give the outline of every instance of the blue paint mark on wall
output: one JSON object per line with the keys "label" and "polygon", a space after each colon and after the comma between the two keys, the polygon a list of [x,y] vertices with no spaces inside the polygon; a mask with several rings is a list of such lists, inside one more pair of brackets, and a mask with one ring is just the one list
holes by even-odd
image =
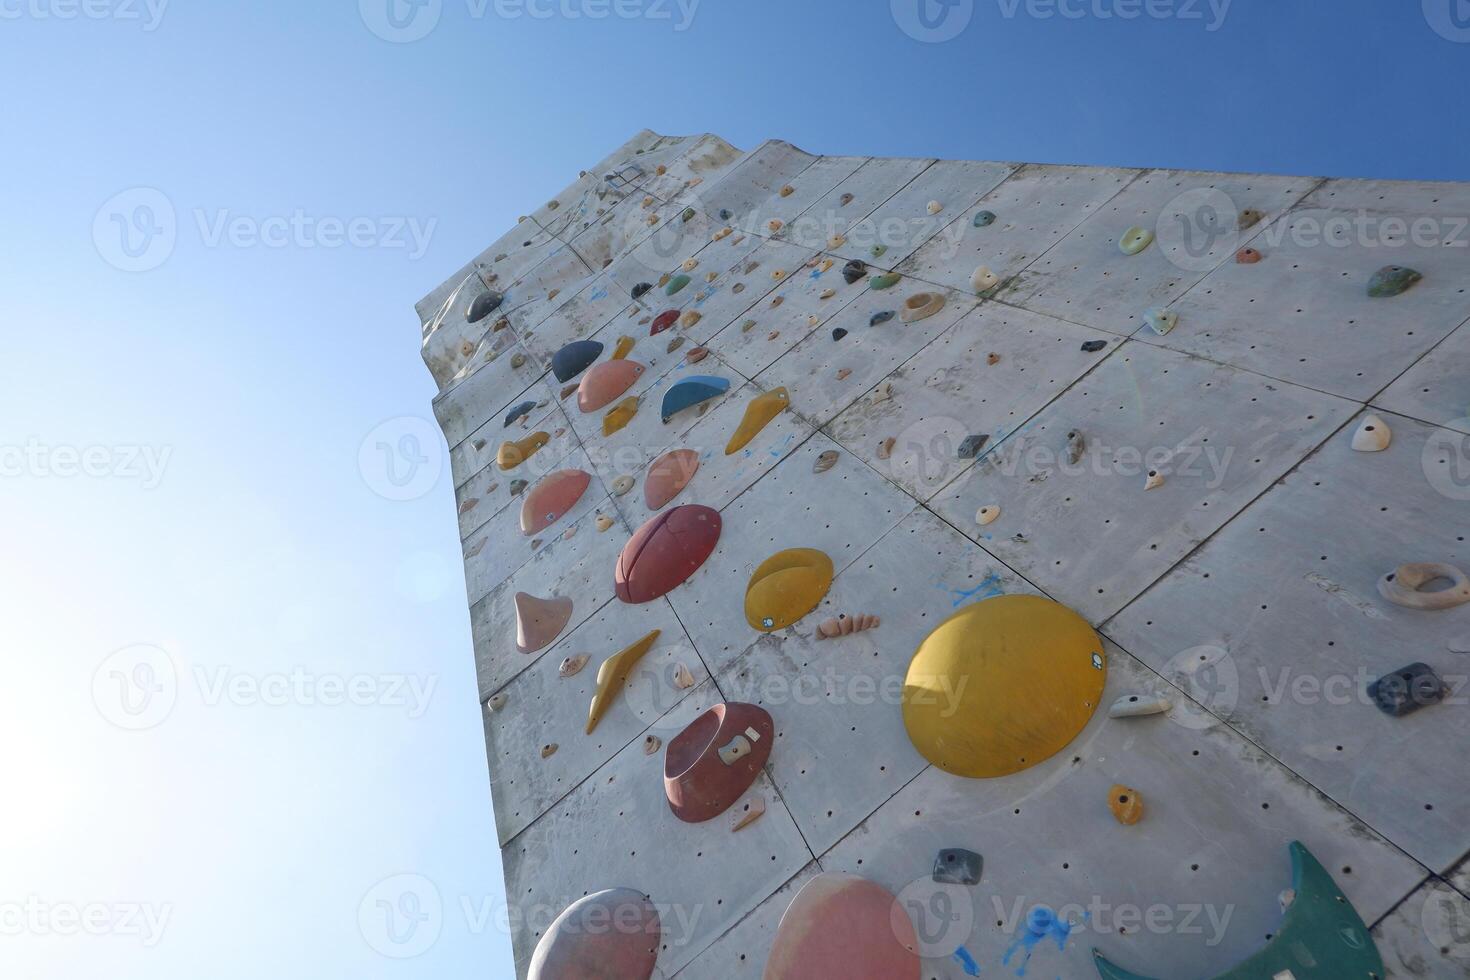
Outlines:
{"label": "blue paint mark on wall", "polygon": [[961,966],[967,976],[976,977],[980,975],[980,969],[973,957],[964,946],[962,946],[954,952],[953,957]]}
{"label": "blue paint mark on wall", "polygon": [[606,298],[609,294],[609,293],[606,287],[600,287],[591,294],[589,298],[590,301],[597,301]]}
{"label": "blue paint mark on wall", "polygon": [[1028,913],[1024,931],[1011,945],[1002,960],[1002,965],[1009,966],[1016,952],[1025,951],[1015,975],[1024,977],[1032,954],[1037,946],[1049,937],[1055,942],[1059,951],[1064,951],[1072,929],[1072,924],[1060,921],[1052,910],[1045,906],[1037,906]]}
{"label": "blue paint mark on wall", "polygon": [[939,586],[953,597],[952,608],[957,608],[969,601],[990,598],[1004,594],[1001,578],[995,573],[989,573],[975,588],[967,590],[959,589],[951,589],[943,585]]}
{"label": "blue paint mark on wall", "polygon": [[795,433],[790,434],[780,443],[769,451],[771,458],[780,459],[795,438]]}

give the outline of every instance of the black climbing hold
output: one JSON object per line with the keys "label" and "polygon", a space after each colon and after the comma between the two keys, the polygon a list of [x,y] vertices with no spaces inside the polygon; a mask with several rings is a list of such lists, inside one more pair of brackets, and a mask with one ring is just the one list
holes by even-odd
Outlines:
{"label": "black climbing hold", "polygon": [[641,297],[653,288],[652,283],[640,282],[633,287],[631,291],[632,298],[637,299]]}
{"label": "black climbing hold", "polygon": [[832,330],[832,339],[835,341],[839,341],[849,334],[846,329],[839,327]]}
{"label": "black climbing hold", "polygon": [[1422,279],[1422,274],[1410,268],[1398,266],[1389,266],[1379,270],[1371,277],[1368,288],[1368,296],[1377,298],[1390,297],[1400,295]]}
{"label": "black climbing hold", "polygon": [[727,221],[732,217],[732,212],[727,208],[722,208],[719,213],[720,220]]}
{"label": "black climbing hold", "polygon": [[988,434],[976,434],[968,436],[961,444],[958,451],[958,459],[974,459],[988,442],[990,438]]}
{"label": "black climbing hold", "polygon": [[867,267],[865,263],[860,260],[855,259],[848,262],[845,266],[842,272],[842,276],[848,284],[852,284],[865,276],[867,271]]}
{"label": "black climbing hold", "polygon": [[1094,353],[1104,350],[1107,346],[1107,342],[1103,340],[1096,340],[1083,343],[1081,349],[1083,352]]}
{"label": "black climbing hold", "polygon": [[570,381],[592,364],[600,355],[605,347],[602,343],[588,340],[572,342],[564,346],[552,356],[552,370],[558,381],[564,383]]}
{"label": "black climbing hold", "polygon": [[466,320],[470,323],[475,323],[483,319],[500,306],[503,301],[503,296],[498,292],[491,290],[480,295],[473,300],[466,314]]}
{"label": "black climbing hold", "polygon": [[518,496],[528,487],[528,481],[521,479],[516,479],[511,482],[509,489],[511,496]]}
{"label": "black climbing hold", "polygon": [[536,408],[536,402],[532,401],[526,401],[511,409],[505,418],[504,424],[505,428],[509,426],[519,419],[527,415]]}
{"label": "black climbing hold", "polygon": [[1382,712],[1395,717],[1401,717],[1443,700],[1446,694],[1445,685],[1432,668],[1423,663],[1417,662],[1370,683],[1368,687],[1368,695]]}
{"label": "black climbing hold", "polygon": [[697,213],[695,209],[691,207],[687,207],[682,214],[682,221],[686,223],[694,219]]}
{"label": "black climbing hold", "polygon": [[937,856],[932,876],[933,881],[937,883],[973,886],[981,881],[983,866],[983,859],[981,855],[964,849],[948,849],[940,852]]}
{"label": "black climbing hold", "polygon": [[895,315],[895,311],[882,311],[873,315],[870,320],[870,326],[876,326],[892,319]]}

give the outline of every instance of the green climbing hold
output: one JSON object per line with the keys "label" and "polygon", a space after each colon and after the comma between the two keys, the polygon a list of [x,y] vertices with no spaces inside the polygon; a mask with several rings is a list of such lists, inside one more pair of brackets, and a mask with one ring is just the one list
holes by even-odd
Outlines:
{"label": "green climbing hold", "polygon": [[995,213],[988,210],[982,210],[975,215],[973,221],[973,226],[977,228],[983,228],[992,224],[997,219]]}
{"label": "green climbing hold", "polygon": [[671,296],[675,295],[687,286],[691,281],[688,275],[681,274],[672,278],[668,283],[665,289],[666,295]]}
{"label": "green climbing hold", "polygon": [[884,245],[875,245],[870,248],[869,253],[874,259],[882,257],[888,249],[888,247]]}
{"label": "green climbing hold", "polygon": [[1155,307],[1144,312],[1143,318],[1147,326],[1156,334],[1160,336],[1168,335],[1177,325],[1179,317],[1176,312],[1163,308]]}
{"label": "green climbing hold", "polygon": [[697,213],[693,207],[687,207],[682,214],[682,221],[686,223],[694,219]]}
{"label": "green climbing hold", "polygon": [[1128,229],[1123,235],[1119,242],[1120,250],[1127,255],[1136,255],[1148,247],[1154,241],[1154,235],[1151,231],[1135,226]]}
{"label": "green climbing hold", "polygon": [[883,290],[891,288],[899,282],[901,277],[898,273],[888,272],[870,278],[869,283],[870,288],[877,290]]}
{"label": "green climbing hold", "polygon": [[1398,266],[1389,266],[1375,272],[1368,285],[1368,296],[1377,298],[1392,297],[1402,294],[1422,279],[1422,274],[1411,268]]}

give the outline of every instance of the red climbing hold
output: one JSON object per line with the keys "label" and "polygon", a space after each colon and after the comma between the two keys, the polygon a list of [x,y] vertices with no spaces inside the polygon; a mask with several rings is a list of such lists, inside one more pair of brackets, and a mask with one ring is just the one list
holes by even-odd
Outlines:
{"label": "red climbing hold", "polygon": [[735,803],[756,780],[769,756],[774,738],[774,724],[768,712],[756,705],[733,702],[714,705],[669,742],[665,757],[664,780],[667,799],[674,814],[682,821],[696,823],[714,819]]}
{"label": "red climbing hold", "polygon": [[719,512],[701,505],[683,505],[658,514],[642,526],[624,546],[615,571],[615,592],[623,602],[633,604],[649,602],[670,592],[697,571],[714,550],[719,539],[722,524]]}
{"label": "red climbing hold", "polygon": [[678,320],[680,314],[678,310],[670,310],[658,315],[654,320],[650,331],[650,335],[656,335],[674,326]]}

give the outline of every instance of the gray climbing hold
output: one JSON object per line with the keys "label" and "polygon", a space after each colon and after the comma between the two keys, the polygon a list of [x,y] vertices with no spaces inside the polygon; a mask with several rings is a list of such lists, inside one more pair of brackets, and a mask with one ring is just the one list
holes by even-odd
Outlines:
{"label": "gray climbing hold", "polygon": [[1146,716],[1168,712],[1173,704],[1165,697],[1153,695],[1127,695],[1116,700],[1109,709],[1108,716],[1116,719]]}
{"label": "gray climbing hold", "polygon": [[974,434],[969,436],[961,443],[957,454],[959,459],[974,459],[989,441],[990,436],[986,434]]}
{"label": "gray climbing hold", "polygon": [[466,320],[470,323],[475,323],[483,319],[500,306],[503,301],[503,296],[498,292],[491,290],[480,295],[473,300],[466,314]]}
{"label": "gray climbing hold", "polygon": [[1085,438],[1080,431],[1074,429],[1067,433],[1066,457],[1069,464],[1074,465],[1080,462],[1085,452],[1086,444]]}
{"label": "gray climbing hold", "polygon": [[1081,347],[1082,351],[1088,353],[1095,353],[1103,350],[1107,347],[1107,342],[1103,340],[1095,340],[1083,343]]}
{"label": "gray climbing hold", "polygon": [[532,412],[537,407],[537,403],[533,401],[526,401],[511,409],[505,418],[504,423],[504,427],[508,427],[516,421]]}
{"label": "gray climbing hold", "polygon": [[833,329],[832,336],[833,341],[839,341],[849,334],[846,329],[838,327]]}
{"label": "gray climbing hold", "polygon": [[1368,296],[1378,298],[1393,297],[1401,294],[1423,279],[1422,274],[1411,268],[1399,266],[1389,266],[1379,270],[1371,277],[1368,287]]}
{"label": "gray climbing hold", "polygon": [[987,210],[982,210],[975,215],[973,221],[973,226],[977,228],[983,228],[993,224],[997,217],[994,212]]}
{"label": "gray climbing hold", "polygon": [[645,294],[650,291],[653,287],[651,283],[641,282],[632,287],[631,293],[632,298],[636,299],[640,298]]}
{"label": "gray climbing hold", "polygon": [[888,310],[879,312],[873,315],[870,319],[870,326],[877,326],[890,320],[896,315],[895,311]]}
{"label": "gray climbing hold", "polygon": [[1149,328],[1156,334],[1160,336],[1168,335],[1177,325],[1179,317],[1176,312],[1163,308],[1155,307],[1144,312],[1144,319]]}
{"label": "gray climbing hold", "polygon": [[867,266],[863,261],[855,259],[848,262],[844,267],[841,275],[848,284],[853,284],[867,274]]}
{"label": "gray climbing hold", "polygon": [[719,216],[721,220],[726,221],[730,220],[732,216],[731,210],[727,208],[722,208],[719,212]]}
{"label": "gray climbing hold", "polygon": [[983,869],[983,856],[971,851],[962,849],[947,849],[938,853],[931,878],[935,883],[973,886],[980,882]]}
{"label": "gray climbing hold", "polygon": [[516,479],[511,482],[509,486],[509,491],[512,497],[520,496],[528,486],[528,481],[521,479]]}
{"label": "gray climbing hold", "polygon": [[1417,662],[1370,683],[1368,687],[1368,695],[1381,711],[1393,717],[1402,717],[1443,700],[1447,692],[1444,683],[1430,666]]}

